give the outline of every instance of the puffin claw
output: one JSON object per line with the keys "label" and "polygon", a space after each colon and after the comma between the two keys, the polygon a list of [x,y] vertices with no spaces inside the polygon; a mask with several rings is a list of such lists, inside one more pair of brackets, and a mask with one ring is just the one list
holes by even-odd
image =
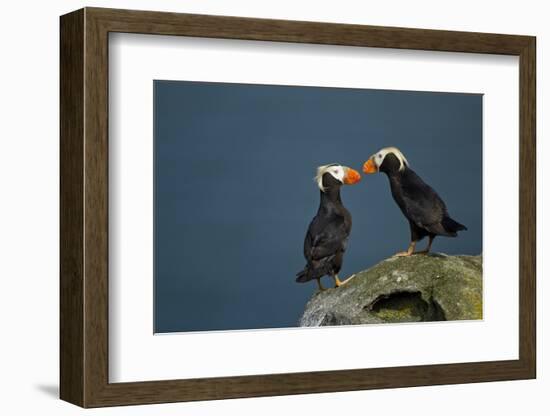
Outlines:
{"label": "puffin claw", "polygon": [[354,278],[357,275],[353,274],[346,279],[342,281],[338,280],[335,283],[335,288],[340,287],[344,285]]}

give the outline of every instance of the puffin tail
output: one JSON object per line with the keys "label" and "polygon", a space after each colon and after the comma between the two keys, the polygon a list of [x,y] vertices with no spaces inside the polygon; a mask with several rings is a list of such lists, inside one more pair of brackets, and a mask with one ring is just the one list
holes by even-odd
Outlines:
{"label": "puffin tail", "polygon": [[296,282],[302,283],[306,282],[310,280],[308,267],[306,266],[304,269],[296,274]]}
{"label": "puffin tail", "polygon": [[445,217],[442,222],[444,229],[450,233],[455,235],[459,231],[467,230],[467,227],[462,224],[461,224],[449,217]]}

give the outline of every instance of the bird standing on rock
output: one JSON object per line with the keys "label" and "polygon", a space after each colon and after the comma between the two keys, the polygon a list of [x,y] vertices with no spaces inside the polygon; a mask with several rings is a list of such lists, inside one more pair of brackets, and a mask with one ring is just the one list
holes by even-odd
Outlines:
{"label": "bird standing on rock", "polygon": [[[386,174],[389,180],[392,196],[404,215],[408,220],[410,225],[411,241],[407,250],[396,254],[396,256],[409,256],[413,254],[427,254],[430,250],[435,236],[441,236],[456,237],[458,231],[467,230],[465,226],[452,219],[449,215],[445,204],[436,192],[428,185],[410,168],[407,160],[400,150],[394,147],[388,147],[380,150],[369,158],[363,165],[363,171],[366,175],[381,172]],[[415,253],[415,247],[417,242],[428,235],[429,241],[426,249]]]}
{"label": "bird standing on rock", "polygon": [[331,164],[318,167],[315,179],[320,190],[320,205],[317,213],[310,224],[304,242],[304,253],[307,263],[304,269],[297,274],[296,281],[301,283],[316,279],[320,290],[324,290],[320,280],[323,276],[328,275],[334,279],[336,288],[347,281],[339,281],[338,274],[343,264],[343,257],[352,226],[352,217],[348,210],[343,206],[340,194],[340,189],[343,184],[351,185],[360,181],[360,175],[356,170],[337,164]]}

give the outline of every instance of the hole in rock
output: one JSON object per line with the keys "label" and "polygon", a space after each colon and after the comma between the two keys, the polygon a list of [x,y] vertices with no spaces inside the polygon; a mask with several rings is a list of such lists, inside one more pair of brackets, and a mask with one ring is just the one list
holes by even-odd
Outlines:
{"label": "hole in rock", "polygon": [[399,291],[389,294],[381,295],[370,304],[363,308],[370,311],[384,321],[393,322],[415,322],[446,321],[445,313],[439,304],[432,298],[428,301],[424,300],[419,291]]}

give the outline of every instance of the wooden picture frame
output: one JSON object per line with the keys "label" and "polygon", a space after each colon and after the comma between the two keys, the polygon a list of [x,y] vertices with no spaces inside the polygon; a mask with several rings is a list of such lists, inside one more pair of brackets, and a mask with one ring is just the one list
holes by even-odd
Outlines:
{"label": "wooden picture frame", "polygon": [[[92,8],[86,8],[62,16],[60,20],[60,48],[61,83],[60,100],[61,167],[60,262],[60,398],[83,407],[93,407],[327,392],[536,378],[536,226],[535,63],[536,43],[534,37],[524,36],[321,23]],[[108,67],[108,35],[115,32],[304,43],[509,55],[519,56],[520,76],[520,140],[519,147],[520,169],[519,338],[519,359],[515,360],[298,373],[123,383],[109,383],[108,372]]]}

